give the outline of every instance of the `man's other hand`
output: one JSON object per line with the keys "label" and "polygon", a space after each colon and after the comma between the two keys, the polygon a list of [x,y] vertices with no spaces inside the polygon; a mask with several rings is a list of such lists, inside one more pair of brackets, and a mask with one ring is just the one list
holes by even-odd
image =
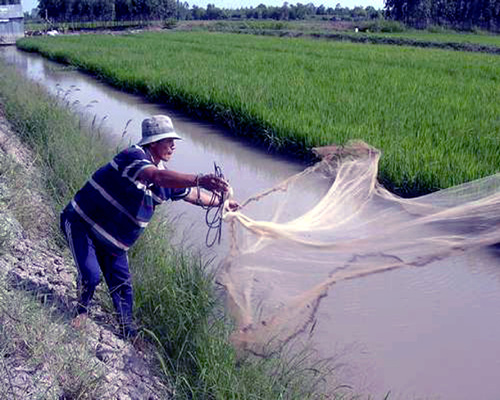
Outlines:
{"label": "man's other hand", "polygon": [[227,210],[230,211],[236,211],[240,209],[241,208],[240,204],[236,201],[232,199],[229,199],[227,203]]}

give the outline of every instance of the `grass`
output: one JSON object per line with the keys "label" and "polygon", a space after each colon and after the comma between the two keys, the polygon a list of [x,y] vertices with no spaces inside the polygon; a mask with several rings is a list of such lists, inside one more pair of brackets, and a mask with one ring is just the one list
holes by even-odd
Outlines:
{"label": "grass", "polygon": [[[137,315],[147,338],[156,344],[159,368],[165,380],[173,386],[176,399],[292,399],[349,398],[340,391],[332,394],[326,383],[333,378],[328,361],[317,361],[313,353],[306,351],[295,352],[288,358],[255,359],[238,357],[229,340],[231,328],[214,287],[213,275],[208,273],[200,257],[188,254],[168,244],[168,231],[162,222],[155,220],[131,253],[131,267],[133,271]],[[0,77],[4,83],[0,88],[0,101],[8,118],[23,140],[32,147],[54,202],[54,209],[60,210],[95,169],[109,158],[109,153],[96,136],[80,130],[78,120],[67,107],[63,107],[38,87],[18,77],[7,66],[1,65]],[[45,346],[41,333],[46,331],[46,324],[22,316],[14,319],[30,323],[14,324],[12,329],[22,329],[25,325],[35,332],[34,345]],[[87,375],[81,378],[89,383],[87,390],[99,389],[92,377]],[[86,373],[88,365],[80,366],[79,361],[64,366],[77,368]],[[16,303],[6,296],[0,303],[13,308]],[[8,342],[4,339],[1,350],[8,354]],[[16,337],[10,329],[1,338]],[[54,351],[64,347],[56,343]],[[69,398],[81,398],[73,394],[68,394]],[[74,346],[75,355],[80,347]],[[44,353],[36,350],[37,357]],[[50,349],[51,344],[47,343],[45,348]],[[72,382],[69,377],[63,382]],[[55,227],[58,221],[52,220]]]}
{"label": "grass", "polygon": [[[400,38],[400,44],[422,46],[434,44],[448,44],[448,47],[460,49],[460,44],[478,46],[463,46],[462,50],[482,51],[495,50],[500,50],[500,35],[486,31],[466,32],[460,32],[431,25],[427,30],[410,29],[395,21],[385,20],[362,21],[358,22],[304,21],[245,20],[243,21],[186,21],[178,24],[178,29],[185,30],[204,30],[226,32],[262,34],[284,36],[303,36],[314,35],[332,39],[358,41],[371,39],[373,43],[389,43],[385,39],[392,39],[395,45]],[[360,32],[353,32],[357,26]]]}
{"label": "grass", "polygon": [[231,321],[225,317],[213,285],[213,276],[199,259],[193,259],[175,249],[162,246],[168,238],[158,233],[165,231],[164,226],[159,229],[148,230],[131,252],[132,264],[149,266],[134,270],[134,284],[137,307],[142,323],[147,327],[146,335],[159,345],[158,355],[165,373],[173,379],[180,399],[195,398],[236,399],[298,399],[321,398],[316,392],[327,392],[324,371],[330,368],[328,362],[315,360],[313,353],[299,352],[292,360],[303,357],[300,363],[284,362],[282,358],[258,359],[238,359],[234,349],[227,344],[231,329]]}
{"label": "grass", "polygon": [[485,32],[473,33],[468,32],[464,33],[452,32],[435,32],[411,30],[409,31],[394,33],[377,33],[377,35],[384,37],[395,37],[419,40],[422,41],[433,42],[464,43],[478,44],[488,46],[492,46],[500,48],[500,35]]}
{"label": "grass", "polygon": [[[56,107],[54,101],[49,99],[41,88],[29,86],[19,78],[12,75],[8,68],[2,69],[3,77],[3,84],[0,90],[0,97],[3,101],[3,107],[7,118],[20,137],[34,151],[33,160],[41,171],[55,204],[54,208],[58,210],[69,201],[85,180],[93,173],[95,166],[104,163],[110,154],[110,150],[105,150],[97,144],[99,140],[96,135],[82,135],[77,119],[70,109],[62,107]],[[60,138],[66,138],[69,142],[64,142]],[[92,151],[83,151],[91,148],[95,149]],[[67,145],[74,142],[74,146]]]}
{"label": "grass", "polygon": [[117,36],[102,35],[23,39],[18,44],[23,50],[36,51],[55,60],[75,65],[124,90],[144,94],[155,101],[175,104],[196,116],[221,122],[249,140],[279,151],[309,157],[311,147],[334,143],[343,144],[353,139],[361,139],[383,151],[378,179],[392,191],[407,196],[430,192],[496,173],[500,164],[500,121],[497,106],[500,102],[500,64],[497,56],[406,47],[377,46],[304,39],[290,39],[201,32],[174,32]]}

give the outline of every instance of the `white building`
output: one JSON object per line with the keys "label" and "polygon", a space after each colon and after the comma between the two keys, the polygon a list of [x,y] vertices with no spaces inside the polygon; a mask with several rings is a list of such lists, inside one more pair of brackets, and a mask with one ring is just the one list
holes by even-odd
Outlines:
{"label": "white building", "polygon": [[24,23],[22,5],[20,4],[14,4],[10,5],[0,5],[0,45],[11,44],[15,44],[16,40],[24,36]]}

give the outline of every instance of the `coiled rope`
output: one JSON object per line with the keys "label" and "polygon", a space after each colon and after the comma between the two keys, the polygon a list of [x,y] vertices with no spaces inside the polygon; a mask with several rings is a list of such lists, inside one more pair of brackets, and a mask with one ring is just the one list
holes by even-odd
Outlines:
{"label": "coiled rope", "polygon": [[[208,227],[206,238],[206,247],[212,247],[216,242],[220,244],[222,232],[222,221],[225,198],[225,194],[218,194],[212,191],[212,196],[208,205],[200,205],[205,211],[206,209],[205,221]],[[220,167],[214,162],[214,175],[218,178],[225,179]],[[198,194],[198,199],[200,189],[199,185],[197,186]],[[219,205],[215,205],[217,200]]]}

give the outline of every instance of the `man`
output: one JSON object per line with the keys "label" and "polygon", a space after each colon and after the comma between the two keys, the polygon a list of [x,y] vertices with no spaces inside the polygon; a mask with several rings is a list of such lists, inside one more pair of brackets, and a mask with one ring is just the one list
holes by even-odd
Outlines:
{"label": "man", "polygon": [[[200,190],[200,187],[215,194],[215,206],[219,205],[229,188],[228,183],[212,174],[207,175],[182,173],[165,169],[163,162],[168,162],[174,153],[176,140],[181,139],[174,129],[172,122],[168,116],[159,115],[145,119],[142,123],[142,138],[139,143],[117,154],[112,161],[97,170],[61,213],[61,228],[72,252],[78,271],[78,282],[79,300],[73,325],[79,328],[87,319],[88,307],[100,278],[101,270],[108,286],[119,321],[121,334],[125,337],[132,338],[137,334],[132,315],[133,303],[133,294],[128,264],[127,251],[139,237],[152,217],[156,206],[167,200],[184,200],[200,206],[209,206],[212,200],[212,195]],[[231,199],[228,203],[229,209],[234,210],[240,206]]]}

